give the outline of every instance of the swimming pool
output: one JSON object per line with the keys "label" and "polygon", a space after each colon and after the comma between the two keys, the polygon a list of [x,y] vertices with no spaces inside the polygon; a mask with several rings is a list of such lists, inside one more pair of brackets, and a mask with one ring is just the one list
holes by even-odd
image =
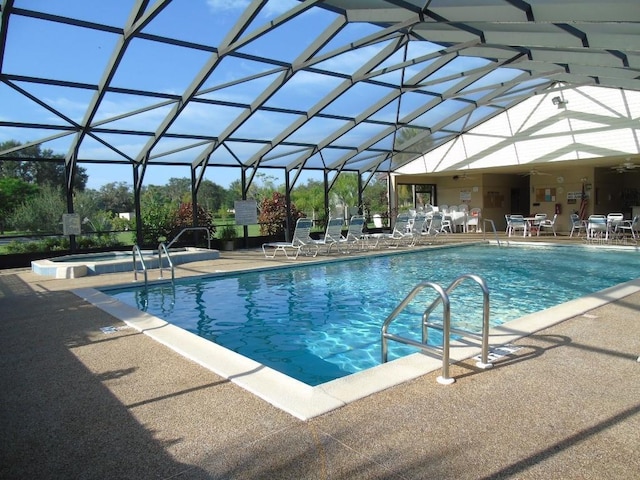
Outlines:
{"label": "swimming pool", "polygon": [[[119,300],[142,310],[310,385],[317,385],[374,367],[380,363],[380,328],[386,317],[418,282],[428,280],[446,286],[461,274],[472,273],[485,277],[491,293],[491,324],[498,325],[626,281],[640,277],[640,257],[636,252],[572,246],[498,247],[489,245],[415,251],[335,262],[211,277],[153,286],[147,292],[137,287],[104,291]],[[477,331],[482,316],[481,297],[472,284],[452,294],[451,303],[452,321],[459,327]],[[395,332],[404,336],[419,335],[420,315],[436,296],[427,290],[408,312],[394,324]],[[404,357],[416,350],[391,342],[390,359]]]}

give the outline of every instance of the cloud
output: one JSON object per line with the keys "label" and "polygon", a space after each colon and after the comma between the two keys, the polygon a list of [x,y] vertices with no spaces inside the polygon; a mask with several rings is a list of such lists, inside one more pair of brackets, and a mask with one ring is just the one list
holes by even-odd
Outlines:
{"label": "cloud", "polygon": [[207,4],[213,11],[228,10],[226,11],[244,9],[250,4],[250,0],[207,0]]}
{"label": "cloud", "polygon": [[[211,10],[215,12],[226,11],[234,11],[246,9],[250,4],[250,0],[207,0],[207,4]],[[269,18],[277,16],[289,10],[298,4],[299,2],[295,0],[270,0],[261,12]]]}

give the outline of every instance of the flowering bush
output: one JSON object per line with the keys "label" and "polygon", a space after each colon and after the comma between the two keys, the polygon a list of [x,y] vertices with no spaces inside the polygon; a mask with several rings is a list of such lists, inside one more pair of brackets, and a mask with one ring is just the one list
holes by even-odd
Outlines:
{"label": "flowering bush", "polygon": [[[193,227],[193,203],[181,203],[176,210],[169,205],[158,202],[150,202],[142,212],[143,234],[143,245],[152,246],[156,245],[160,238],[166,238],[169,242],[174,238],[185,228]],[[207,227],[212,237],[215,233],[215,226],[213,223],[213,218],[209,211],[198,205],[197,222],[198,227]],[[190,243],[193,245],[195,238],[203,238],[203,232],[186,232],[180,238],[179,243]]]}
{"label": "flowering bush", "polygon": [[[259,216],[260,230],[262,235],[280,235],[284,233],[286,226],[287,217],[286,198],[281,192],[274,192],[270,198],[265,198],[261,203]],[[290,224],[291,230],[293,231],[297,219],[304,215],[299,211],[293,203],[291,203],[290,212],[291,213]]]}

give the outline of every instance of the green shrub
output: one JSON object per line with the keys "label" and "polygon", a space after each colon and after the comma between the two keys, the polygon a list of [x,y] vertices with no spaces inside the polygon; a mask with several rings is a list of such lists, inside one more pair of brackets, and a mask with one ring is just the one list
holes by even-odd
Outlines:
{"label": "green shrub", "polygon": [[[48,237],[42,240],[26,242],[14,241],[10,242],[6,247],[7,253],[14,254],[21,254],[41,252],[47,252],[66,251],[70,250],[70,242],[69,237]],[[116,235],[111,234],[100,236],[81,236],[76,238],[76,244],[79,250],[85,250],[97,248],[105,248],[118,247],[124,245],[118,239]]]}

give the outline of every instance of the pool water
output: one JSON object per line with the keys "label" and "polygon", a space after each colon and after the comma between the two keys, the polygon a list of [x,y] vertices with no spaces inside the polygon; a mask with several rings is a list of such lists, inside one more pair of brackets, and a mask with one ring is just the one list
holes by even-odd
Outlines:
{"label": "pool water", "polygon": [[[496,325],[569,301],[640,276],[640,257],[636,251],[620,251],[573,246],[500,247],[489,245],[434,249],[316,264],[179,281],[174,285],[150,285],[147,292],[138,287],[105,291],[109,295],[308,384],[312,387],[380,364],[380,329],[385,319],[419,281],[432,281],[445,287],[462,274],[471,273],[484,277],[490,290],[491,324]],[[451,295],[452,326],[478,332],[482,323],[482,292],[475,282],[463,282]],[[425,289],[392,325],[389,332],[419,340],[422,312],[438,297],[433,289]],[[414,348],[390,341],[389,360],[416,352]],[[441,344],[440,332],[434,331],[429,338],[431,344]],[[439,306],[431,316],[431,320],[443,317]]]}

